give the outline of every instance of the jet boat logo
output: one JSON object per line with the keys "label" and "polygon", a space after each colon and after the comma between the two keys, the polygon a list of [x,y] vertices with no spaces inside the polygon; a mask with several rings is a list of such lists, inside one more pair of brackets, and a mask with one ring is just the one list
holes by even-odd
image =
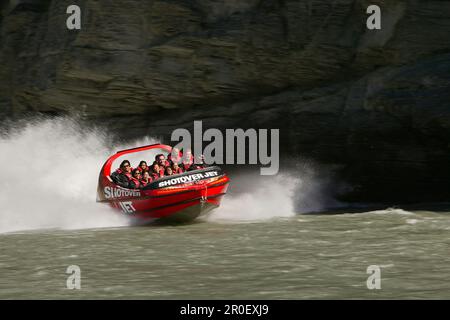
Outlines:
{"label": "jet boat logo", "polygon": [[142,196],[141,195],[140,191],[136,190],[130,190],[122,189],[111,187],[104,187],[104,192],[106,199],[111,199],[116,198],[137,196],[136,197]]}
{"label": "jet boat logo", "polygon": [[158,185],[159,188],[185,183],[195,182],[200,180],[218,176],[218,172],[216,171],[208,171],[210,172],[203,173],[199,173],[180,177],[160,182]]}

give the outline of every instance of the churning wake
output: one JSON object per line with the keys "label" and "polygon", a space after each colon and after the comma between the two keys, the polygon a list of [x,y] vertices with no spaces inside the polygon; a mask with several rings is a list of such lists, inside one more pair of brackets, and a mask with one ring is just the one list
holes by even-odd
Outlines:
{"label": "churning wake", "polygon": [[[11,130],[0,136],[0,233],[38,229],[74,229],[124,226],[129,224],[124,216],[105,205],[96,203],[96,192],[99,171],[107,157],[119,150],[158,142],[150,138],[146,138],[123,145],[113,145],[105,131],[86,127],[74,118],[55,118],[16,123],[20,129]],[[321,190],[322,182],[306,172],[287,172],[271,177],[249,177],[244,174],[239,174],[232,177],[229,192],[223,199],[221,207],[213,212],[208,221],[247,221],[264,220],[280,217],[290,217],[302,211],[321,210],[326,201]],[[232,192],[236,188],[240,188],[239,192]]]}
{"label": "churning wake", "polygon": [[[276,176],[264,179],[263,183],[256,182],[241,194],[228,194],[223,198],[221,206],[207,218],[210,221],[229,221],[244,222],[265,220],[275,218],[289,217],[295,215],[293,197],[295,188],[299,182],[298,179],[282,175]],[[230,190],[235,182],[237,184],[247,181],[251,181],[254,179],[248,179],[243,175],[231,181]]]}
{"label": "churning wake", "polygon": [[96,192],[99,170],[112,151],[108,146],[106,135],[97,130],[84,128],[75,120],[64,118],[34,121],[21,124],[21,130],[15,129],[0,137],[0,232],[51,228],[72,229],[122,226],[127,224],[126,220],[107,206],[96,203]]}
{"label": "churning wake", "polygon": [[[287,170],[275,176],[262,176],[240,175],[231,180],[229,191],[232,191],[224,197],[221,207],[208,218],[209,221],[226,222],[232,221],[237,222],[245,222],[262,221],[277,218],[284,218],[291,217],[297,214],[322,211],[331,206],[337,206],[341,204],[335,200],[328,189],[332,181],[317,175],[316,169],[311,166],[303,163],[301,168]],[[233,193],[233,189],[235,185],[241,186],[241,190],[237,193]]]}

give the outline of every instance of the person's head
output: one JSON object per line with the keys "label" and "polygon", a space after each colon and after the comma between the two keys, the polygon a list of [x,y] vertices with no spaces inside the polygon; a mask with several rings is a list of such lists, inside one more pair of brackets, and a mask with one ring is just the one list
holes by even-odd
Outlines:
{"label": "person's head", "polygon": [[177,148],[173,148],[171,152],[171,156],[172,160],[178,160],[180,157],[180,150]]}
{"label": "person's head", "polygon": [[141,169],[145,170],[147,169],[147,165],[146,161],[140,161],[139,166]]}
{"label": "person's head", "polygon": [[137,179],[140,179],[141,177],[141,171],[137,169],[134,169],[132,173],[132,176]]}
{"label": "person's head", "polygon": [[127,160],[123,160],[120,166],[120,168],[125,172],[131,172],[131,166],[129,161]]}
{"label": "person's head", "polygon": [[155,173],[159,173],[160,169],[158,164],[156,163],[151,166],[153,167],[151,167],[153,172]]}
{"label": "person's head", "polygon": [[144,171],[142,175],[142,179],[145,181],[148,181],[150,177],[150,175],[148,171]]}
{"label": "person's head", "polygon": [[172,168],[171,167],[167,167],[165,171],[165,174],[168,175],[172,175],[173,173]]}
{"label": "person's head", "polygon": [[161,166],[164,165],[165,161],[166,160],[164,155],[162,154],[158,154],[157,156],[156,154],[155,160],[157,163],[157,164]]}
{"label": "person's head", "polygon": [[186,150],[186,151],[183,156],[183,161],[186,162],[190,162],[192,159],[193,158],[192,153],[190,149]]}
{"label": "person's head", "polygon": [[173,163],[172,168],[174,170],[178,170],[179,166],[178,163]]}

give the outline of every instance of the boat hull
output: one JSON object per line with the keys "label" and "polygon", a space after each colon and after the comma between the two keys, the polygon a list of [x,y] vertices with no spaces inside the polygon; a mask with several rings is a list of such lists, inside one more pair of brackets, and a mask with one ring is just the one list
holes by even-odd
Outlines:
{"label": "boat hull", "polygon": [[199,218],[203,218],[207,216],[215,209],[219,207],[219,205],[207,202],[195,202],[184,208],[175,210],[170,214],[157,218],[152,217],[152,214],[143,213],[138,216],[131,219],[133,225],[160,224],[182,224],[191,222]]}
{"label": "boat hull", "polygon": [[205,216],[215,209],[219,207],[222,199],[226,192],[228,187],[228,183],[224,183],[218,186],[210,186],[207,190],[205,186],[187,192],[185,191],[169,195],[130,199],[116,201],[116,200],[108,202],[111,207],[121,211],[130,218],[133,224],[166,223],[186,223]]}
{"label": "boat hull", "polygon": [[228,189],[229,179],[218,166],[210,167],[161,178],[153,182],[145,188],[134,190],[121,187],[114,183],[109,176],[110,170],[110,161],[103,166],[100,176],[97,193],[97,201],[108,204],[113,208],[121,211],[135,224],[162,223],[186,223],[206,215],[219,206]]}

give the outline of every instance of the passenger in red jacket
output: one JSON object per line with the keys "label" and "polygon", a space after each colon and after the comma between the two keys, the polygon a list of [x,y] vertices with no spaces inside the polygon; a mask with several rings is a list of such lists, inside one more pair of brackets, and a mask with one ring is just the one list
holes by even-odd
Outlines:
{"label": "passenger in red jacket", "polygon": [[204,156],[202,155],[198,156],[196,160],[196,162],[194,162],[194,158],[191,152],[189,151],[188,150],[185,158],[181,166],[184,171],[190,171],[195,170],[202,169],[206,167],[206,165],[204,161]]}
{"label": "passenger in red jacket", "polygon": [[140,187],[143,188],[148,185],[152,182],[152,178],[150,177],[150,173],[148,171],[144,171],[142,175],[142,177],[140,181]]}
{"label": "passenger in red jacket", "polygon": [[132,177],[129,183],[129,188],[134,189],[139,189],[141,184],[140,183],[141,175],[141,171],[137,169],[134,169],[132,173]]}
{"label": "passenger in red jacket", "polygon": [[163,154],[159,154],[155,156],[155,160],[154,165],[155,163],[157,164],[161,167],[165,168],[169,166],[170,166],[169,160],[168,162]]}
{"label": "passenger in red jacket", "polygon": [[153,181],[163,176],[164,176],[164,169],[162,168],[160,168],[158,164],[153,164],[151,168],[151,173],[150,175]]}
{"label": "passenger in red jacket", "polygon": [[167,159],[169,162],[172,167],[174,163],[179,164],[181,163],[182,159],[182,154],[178,148],[173,148],[171,152],[167,157]]}
{"label": "passenger in red jacket", "polygon": [[127,188],[129,186],[129,182],[132,178],[132,168],[129,161],[125,160],[120,164],[120,168],[113,172],[110,176],[113,181],[120,186]]}
{"label": "passenger in red jacket", "polygon": [[139,166],[136,168],[141,171],[141,175],[142,174],[144,173],[142,172],[149,171],[149,167],[147,166],[147,162],[145,161],[140,161]]}
{"label": "passenger in red jacket", "polygon": [[172,167],[173,174],[180,174],[184,172],[180,166],[179,167],[178,163],[174,163],[173,162]]}
{"label": "passenger in red jacket", "polygon": [[191,151],[189,150],[187,150],[185,155],[183,155],[181,167],[183,170],[184,171],[188,171],[191,166],[193,163],[193,156]]}
{"label": "passenger in red jacket", "polygon": [[171,167],[170,166],[166,168],[165,171],[165,175],[168,176],[173,175],[173,172]]}

